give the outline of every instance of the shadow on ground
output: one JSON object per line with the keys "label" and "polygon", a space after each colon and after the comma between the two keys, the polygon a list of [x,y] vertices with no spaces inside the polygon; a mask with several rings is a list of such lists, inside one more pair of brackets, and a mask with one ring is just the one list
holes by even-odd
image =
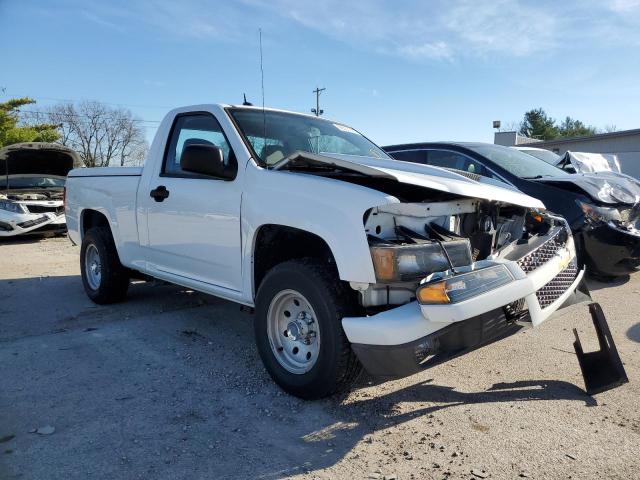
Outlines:
{"label": "shadow on ground", "polygon": [[637,323],[628,329],[627,333],[627,337],[632,340],[636,342],[640,343],[640,323]]}
{"label": "shadow on ground", "polygon": [[[573,384],[552,379],[497,383],[485,391],[463,392],[425,380],[389,393],[372,396],[356,395],[354,399],[334,398],[310,403],[283,394],[273,383],[261,366],[254,344],[251,316],[239,312],[236,305],[182,288],[156,283],[132,284],[128,302],[111,306],[95,306],[85,296],[78,276],[0,280],[0,361],[8,370],[0,381],[0,436],[15,433],[15,438],[2,446],[13,453],[0,455],[0,472],[7,478],[85,478],[91,470],[93,478],[201,478],[274,478],[330,467],[348,455],[366,435],[453,407],[478,404],[568,400],[591,406],[596,402]],[[28,433],[32,428],[51,422],[57,430],[50,438]],[[419,404],[418,408],[400,414],[400,404]],[[367,387],[366,376],[355,388]]]}
{"label": "shadow on ground", "polygon": [[[432,417],[433,413],[449,408],[480,404],[524,402],[554,400],[569,400],[583,403],[587,406],[596,406],[596,401],[574,385],[567,382],[551,380],[538,380],[497,383],[487,390],[478,392],[460,392],[451,387],[433,384],[428,380],[385,395],[365,399],[346,405],[337,405],[332,410],[336,422],[308,432],[303,429],[299,431],[300,437],[311,451],[305,458],[314,459],[307,464],[290,467],[290,471],[281,470],[262,474],[262,478],[275,478],[286,473],[291,475],[295,470],[308,471],[328,468],[350,453],[354,446],[368,435],[380,430],[398,426],[404,423],[420,417]],[[400,414],[396,413],[397,406],[401,403],[434,404]],[[328,445],[333,450],[327,454]],[[489,428],[482,425],[478,428]]]}
{"label": "shadow on ground", "polygon": [[43,242],[51,238],[63,238],[68,237],[66,233],[61,234],[53,232],[46,232],[44,233],[30,233],[18,235],[16,236],[0,237],[0,248],[3,244],[12,245],[22,245],[38,243]]}
{"label": "shadow on ground", "polygon": [[623,275],[621,276],[615,277],[609,280],[603,280],[590,276],[587,277],[587,283],[589,290],[594,291],[616,287],[626,284],[630,281],[630,275]]}

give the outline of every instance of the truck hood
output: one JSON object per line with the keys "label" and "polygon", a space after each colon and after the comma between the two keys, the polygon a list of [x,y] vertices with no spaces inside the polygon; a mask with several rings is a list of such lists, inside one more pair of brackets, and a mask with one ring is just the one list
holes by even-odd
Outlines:
{"label": "truck hood", "polygon": [[305,166],[332,166],[338,169],[356,172],[369,176],[387,178],[398,182],[462,196],[506,203],[534,209],[545,209],[544,203],[507,185],[501,186],[491,184],[489,179],[477,176],[470,178],[443,168],[389,159],[337,154],[326,154],[318,155],[305,152],[297,152],[272,167],[277,170]]}
{"label": "truck hood", "polygon": [[572,174],[560,177],[550,177],[533,180],[534,181],[566,190],[574,191],[578,190],[596,202],[611,204],[625,204],[632,205],[636,203],[640,200],[640,183],[633,178],[611,172],[603,172],[595,174]]}

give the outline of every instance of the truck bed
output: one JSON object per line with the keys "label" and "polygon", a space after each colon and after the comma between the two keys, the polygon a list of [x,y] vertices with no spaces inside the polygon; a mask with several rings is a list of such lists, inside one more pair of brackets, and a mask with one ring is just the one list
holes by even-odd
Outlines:
{"label": "truck bed", "polygon": [[68,177],[93,177],[116,176],[141,176],[143,168],[141,167],[97,167],[93,168],[81,168],[72,170],[68,175]]}

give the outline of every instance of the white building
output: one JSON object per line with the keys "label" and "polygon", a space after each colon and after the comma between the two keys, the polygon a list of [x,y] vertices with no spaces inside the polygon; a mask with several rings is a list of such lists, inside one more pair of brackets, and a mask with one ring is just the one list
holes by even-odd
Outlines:
{"label": "white building", "polygon": [[516,132],[496,132],[494,138],[494,144],[507,146],[524,145],[533,146],[550,150],[561,155],[567,151],[612,154],[616,155],[621,166],[623,172],[640,179],[640,129],[629,130],[585,136],[566,138],[544,141],[529,138],[521,135]]}

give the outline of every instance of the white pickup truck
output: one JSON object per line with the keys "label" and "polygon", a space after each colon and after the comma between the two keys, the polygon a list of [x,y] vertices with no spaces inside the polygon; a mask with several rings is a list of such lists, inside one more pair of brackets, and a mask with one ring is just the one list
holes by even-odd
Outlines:
{"label": "white pickup truck", "polygon": [[255,308],[255,339],[264,365],[275,381],[287,392],[305,398],[319,398],[346,388],[363,367],[374,375],[401,377],[506,336],[527,325],[539,325],[563,305],[577,299],[584,272],[577,267],[573,239],[564,219],[545,213],[542,202],[477,175],[393,160],[363,135],[344,124],[290,112],[242,106],[202,105],[173,109],[162,121],[143,168],[89,168],[72,170],[66,183],[66,216],[70,240],[81,245],[80,261],[83,285],[90,299],[100,304],[124,300],[131,276],[154,277]]}

